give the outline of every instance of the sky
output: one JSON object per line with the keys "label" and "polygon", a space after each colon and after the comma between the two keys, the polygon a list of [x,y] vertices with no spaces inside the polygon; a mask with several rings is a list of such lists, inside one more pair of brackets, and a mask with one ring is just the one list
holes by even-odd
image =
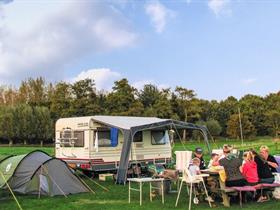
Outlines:
{"label": "sky", "polygon": [[230,96],[239,98],[247,94],[252,94],[264,96],[272,92],[279,92],[280,84],[280,1],[276,0],[137,0],[39,0],[0,0],[0,85],[8,85],[19,86],[20,82],[28,78],[42,76],[49,82],[58,82],[62,81],[73,82],[87,78],[95,79],[97,89],[110,90],[116,80],[127,78],[132,85],[139,89],[145,84],[154,84],[160,88],[164,88],[180,86],[194,90],[198,98],[222,100]]}

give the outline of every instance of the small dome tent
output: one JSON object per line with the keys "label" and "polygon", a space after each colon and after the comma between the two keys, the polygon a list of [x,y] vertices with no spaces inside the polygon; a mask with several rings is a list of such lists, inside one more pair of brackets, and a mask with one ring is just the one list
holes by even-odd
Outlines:
{"label": "small dome tent", "polygon": [[36,194],[53,196],[58,195],[65,195],[85,192],[89,192],[90,189],[81,182],[77,176],[75,176],[64,161],[54,158],[45,153],[37,150],[25,155],[12,156],[0,159],[0,171],[3,176],[0,176],[0,189],[7,188],[6,184],[8,183],[12,190],[19,193],[26,194]]}

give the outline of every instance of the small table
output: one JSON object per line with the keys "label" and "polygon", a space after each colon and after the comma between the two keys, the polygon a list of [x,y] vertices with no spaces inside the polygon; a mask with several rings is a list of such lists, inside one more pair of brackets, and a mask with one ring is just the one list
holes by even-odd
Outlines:
{"label": "small table", "polygon": [[[152,189],[160,189],[162,194],[162,202],[164,205],[164,178],[128,178],[129,186],[129,204],[131,201],[131,190],[136,191],[138,191],[140,194],[140,207],[142,204],[142,187],[144,183],[149,183],[150,185],[150,201],[152,201]],[[139,183],[139,189],[137,188],[132,188],[131,186],[131,182]],[[161,182],[161,186],[160,188],[158,187],[152,186],[152,182]]]}

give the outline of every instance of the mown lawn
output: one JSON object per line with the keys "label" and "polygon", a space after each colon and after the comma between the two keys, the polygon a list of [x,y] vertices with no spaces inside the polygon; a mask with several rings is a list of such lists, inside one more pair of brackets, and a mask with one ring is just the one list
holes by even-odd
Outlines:
{"label": "mown lawn", "polygon": [[[80,210],[120,210],[132,209],[139,210],[137,209],[153,210],[162,209],[160,210],[175,209],[182,210],[187,208],[188,201],[186,197],[187,193],[185,188],[182,192],[177,209],[174,207],[176,198],[176,194],[168,194],[166,197],[164,206],[159,197],[156,197],[153,202],[149,201],[148,187],[144,185],[143,201],[143,205],[139,207],[139,194],[136,192],[132,192],[132,203],[128,204],[128,186],[116,185],[108,180],[107,182],[98,182],[109,189],[109,192],[106,192],[92,183],[87,183],[96,191],[95,195],[90,193],[74,195],[70,195],[67,199],[61,196],[51,198],[47,197],[43,197],[39,199],[35,196],[17,196],[23,209],[28,210],[67,210],[71,209]],[[244,210],[276,210],[280,209],[280,201],[272,200],[264,203],[252,203],[254,202],[245,203],[243,207]],[[0,210],[15,210],[17,207],[10,195],[9,198],[4,198],[0,197]],[[221,203],[216,203],[214,209],[221,210],[233,210],[240,209],[239,203],[233,203],[230,208],[223,207]],[[202,202],[198,205],[193,205],[193,209],[198,210],[208,209],[209,207],[206,202]]]}
{"label": "mown lawn", "polygon": [[[162,210],[169,209],[187,209],[187,202],[188,204],[186,188],[182,192],[181,197],[177,208],[174,207],[176,198],[176,194],[168,194],[165,198],[165,203],[163,206],[159,197],[158,197],[152,202],[149,201],[148,187],[144,185],[143,204],[140,208],[139,203],[139,194],[136,192],[132,192],[132,203],[128,205],[128,186],[116,185],[111,181],[103,182],[98,182],[109,189],[109,192],[106,192],[92,182],[87,179],[85,180],[97,194],[85,193],[86,194],[71,195],[66,198],[59,196],[51,198],[49,197],[42,197],[39,199],[35,196],[29,196],[17,195],[17,197],[24,210],[67,210],[71,209],[84,210],[98,209],[98,210],[139,209],[151,210],[162,209]],[[40,149],[52,155],[54,154],[53,148],[49,147],[42,148],[36,147],[0,147],[0,156],[9,155],[24,154],[35,149]],[[264,203],[252,203],[254,202],[245,203],[243,207],[244,210],[276,210],[280,209],[280,201],[272,200]],[[265,144],[269,146],[273,154],[280,154],[280,150],[275,145],[272,139],[259,139],[252,141],[246,141],[243,148],[253,148],[257,149],[261,145]],[[9,193],[0,192],[0,210],[13,210],[17,209],[16,204]],[[192,150],[197,146],[201,146],[205,148],[204,143],[192,142],[188,142],[183,145],[180,143],[176,143],[174,150],[183,150],[185,149]],[[231,210],[240,209],[239,204],[234,202],[230,208],[226,208],[220,203],[216,201],[214,209],[221,210]],[[240,144],[236,141],[226,141],[217,141],[215,144],[211,143],[212,148],[220,148],[224,143],[233,144],[237,147],[241,148]],[[202,202],[198,205],[193,205],[193,209],[199,210],[208,209],[209,207],[206,202]]]}

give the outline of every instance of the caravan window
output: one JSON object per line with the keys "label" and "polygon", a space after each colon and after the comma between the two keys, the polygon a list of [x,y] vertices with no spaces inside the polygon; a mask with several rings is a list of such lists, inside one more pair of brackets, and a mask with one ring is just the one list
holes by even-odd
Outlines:
{"label": "caravan window", "polygon": [[144,132],[140,131],[138,132],[134,135],[133,142],[143,142],[143,133]]}
{"label": "caravan window", "polygon": [[65,130],[61,132],[60,133],[61,145],[63,145],[63,147],[73,147],[71,146],[78,147],[84,147],[84,131],[75,131],[68,129]]}
{"label": "caravan window", "polygon": [[159,145],[166,144],[165,131],[151,131],[151,141],[152,145]]}
{"label": "caravan window", "polygon": [[98,131],[98,146],[101,147],[111,147],[110,132],[110,130],[105,130],[99,131],[98,129],[97,133]]}
{"label": "caravan window", "polygon": [[84,147],[84,131],[74,131],[74,136],[75,140],[74,147]]}

